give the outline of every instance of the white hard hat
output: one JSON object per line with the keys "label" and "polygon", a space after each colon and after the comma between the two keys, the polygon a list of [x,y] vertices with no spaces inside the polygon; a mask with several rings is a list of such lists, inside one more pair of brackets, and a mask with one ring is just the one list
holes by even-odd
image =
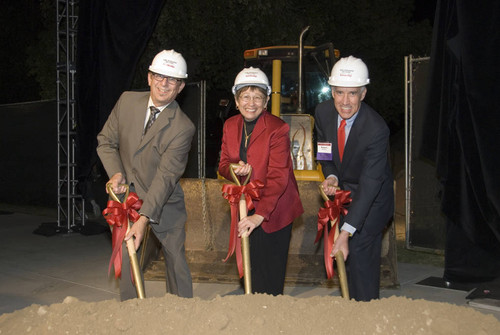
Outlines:
{"label": "white hard hat", "polygon": [[149,67],[149,71],[171,77],[178,78],[188,78],[187,70],[187,66],[186,62],[180,53],[173,50],[163,50],[154,57],[152,63]]}
{"label": "white hard hat", "polygon": [[236,76],[232,90],[233,95],[236,95],[236,92],[240,89],[247,86],[256,86],[266,90],[268,96],[271,94],[271,88],[269,84],[269,80],[263,71],[257,68],[249,67],[250,68],[245,68]]}
{"label": "white hard hat", "polygon": [[352,56],[348,56],[350,57],[342,58],[336,62],[331,72],[331,76],[329,78],[328,83],[330,86],[349,87],[359,87],[364,86],[370,83],[368,69],[364,62],[360,59]]}

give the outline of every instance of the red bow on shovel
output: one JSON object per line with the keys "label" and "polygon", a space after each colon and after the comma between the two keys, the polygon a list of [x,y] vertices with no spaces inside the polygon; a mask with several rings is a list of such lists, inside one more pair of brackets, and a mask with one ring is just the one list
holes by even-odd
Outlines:
{"label": "red bow on shovel", "polygon": [[251,169],[243,185],[233,171],[240,166],[237,164],[230,164],[230,172],[232,177],[236,184],[225,184],[222,189],[223,197],[229,201],[231,212],[231,223],[229,245],[228,253],[224,261],[225,263],[236,250],[236,257],[238,270],[240,278],[244,277],[244,282],[245,294],[251,294],[251,277],[250,254],[249,239],[248,234],[244,234],[238,239],[238,221],[247,216],[248,211],[254,208],[252,199],[258,200],[260,198],[259,193],[259,189],[263,188],[264,184],[257,180],[247,184],[251,174]]}
{"label": "red bow on shovel", "polygon": [[[109,200],[106,208],[102,213],[112,230],[112,255],[110,260],[109,269],[114,265],[115,271],[115,278],[121,277],[122,257],[122,244],[124,239],[130,228],[129,221],[133,223],[139,219],[140,215],[137,211],[141,208],[143,201],[139,199],[136,193],[132,192],[129,195],[129,189],[128,185],[122,185],[126,187],[125,201],[121,203],[117,196],[113,192],[111,184],[107,184],[107,189],[110,196],[113,200]],[[138,262],[133,239],[129,239],[126,243],[132,270],[132,279],[136,287],[138,298],[144,299],[145,295]]]}
{"label": "red bow on shovel", "polygon": [[[323,234],[324,252],[324,261],[328,279],[332,278],[335,273],[333,267],[333,257],[331,257],[334,242],[335,242],[339,234],[339,228],[338,226],[340,214],[344,216],[346,215],[348,211],[345,207],[351,203],[350,191],[343,191],[339,189],[335,193],[333,201],[329,199],[322,189],[321,185],[319,185],[320,192],[325,202],[325,207],[320,209],[318,213],[318,232],[315,241],[317,243]],[[343,253],[339,250],[335,255],[335,259],[337,263],[338,274],[342,295],[344,298],[349,299],[346,271],[345,268],[345,261]],[[327,223],[330,222],[330,229],[327,228]]]}

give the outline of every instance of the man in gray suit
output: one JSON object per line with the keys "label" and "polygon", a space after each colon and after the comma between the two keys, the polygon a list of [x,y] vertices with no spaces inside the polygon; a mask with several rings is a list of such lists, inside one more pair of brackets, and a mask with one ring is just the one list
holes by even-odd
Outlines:
{"label": "man in gray suit", "polygon": [[[110,114],[102,130],[97,136],[98,142],[97,152],[110,179],[114,194],[122,194],[126,189],[120,184],[129,184],[143,201],[139,220],[133,224],[125,240],[132,238],[137,250],[141,244],[148,224],[160,242],[165,260],[167,292],[183,297],[193,297],[191,274],[185,256],[185,223],[187,217],[184,200],[184,194],[179,181],[184,172],[187,162],[195,127],[188,117],[183,113],[175,99],[185,86],[185,79],[188,75],[186,63],[182,55],[172,50],[164,50],[155,56],[149,70],[148,76],[149,92],[123,92]],[[130,277],[128,254],[124,251],[123,268],[120,286],[120,295],[122,300],[136,298],[136,293]]]}

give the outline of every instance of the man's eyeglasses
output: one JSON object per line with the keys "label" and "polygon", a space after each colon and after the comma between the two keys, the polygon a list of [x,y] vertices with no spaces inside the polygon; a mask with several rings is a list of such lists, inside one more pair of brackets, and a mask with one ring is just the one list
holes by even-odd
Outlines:
{"label": "man's eyeglasses", "polygon": [[174,84],[178,83],[182,81],[182,79],[171,77],[156,73],[152,72],[151,73],[152,75],[155,80],[160,82],[166,79],[169,84]]}

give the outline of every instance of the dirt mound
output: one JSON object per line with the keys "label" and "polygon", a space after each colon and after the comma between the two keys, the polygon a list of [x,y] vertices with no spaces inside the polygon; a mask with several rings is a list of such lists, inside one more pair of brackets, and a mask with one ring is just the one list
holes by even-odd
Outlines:
{"label": "dirt mound", "polygon": [[473,309],[450,304],[408,299],[400,297],[392,297],[370,302],[361,302],[347,301],[339,297],[323,297],[297,298],[289,296],[272,296],[261,294],[217,297],[211,300],[203,300],[199,298],[187,299],[167,294],[160,298],[136,299],[124,302],[109,300],[98,302],[83,302],[68,296],[63,302],[46,306],[35,305],[0,316],[0,334],[204,334],[467,334],[500,334],[500,322],[493,316],[483,314]]}

